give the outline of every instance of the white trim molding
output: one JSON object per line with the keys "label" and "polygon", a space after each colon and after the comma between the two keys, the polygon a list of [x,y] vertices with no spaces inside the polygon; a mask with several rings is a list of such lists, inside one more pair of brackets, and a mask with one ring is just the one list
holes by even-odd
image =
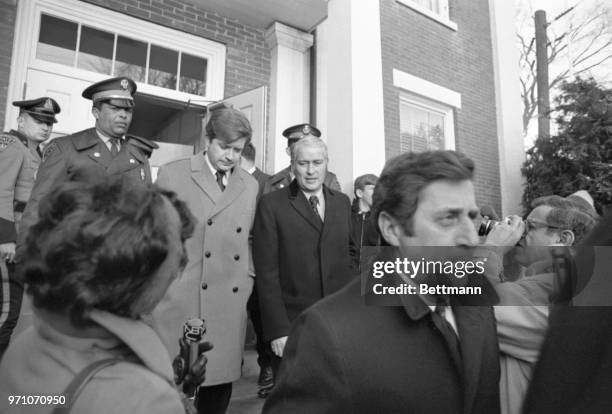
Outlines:
{"label": "white trim molding", "polygon": [[424,97],[453,107],[459,109],[461,108],[461,94],[457,92],[420,78],[397,69],[393,69],[393,82],[394,86]]}
{"label": "white trim molding", "polygon": [[446,11],[446,16],[438,14],[427,8],[422,6],[413,0],[396,0],[397,2],[406,6],[431,19],[445,26],[454,31],[458,31],[458,27],[456,23],[450,20],[448,16],[448,0],[446,2],[444,6]]}

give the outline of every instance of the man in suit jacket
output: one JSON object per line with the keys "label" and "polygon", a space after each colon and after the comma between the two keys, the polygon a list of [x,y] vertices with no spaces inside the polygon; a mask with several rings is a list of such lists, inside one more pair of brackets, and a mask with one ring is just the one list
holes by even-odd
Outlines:
{"label": "man in suit jacket", "polygon": [[56,183],[65,181],[70,173],[84,167],[93,166],[110,175],[119,175],[127,176],[146,183],[151,183],[151,176],[148,158],[158,145],[144,138],[126,135],[132,119],[134,104],[133,96],[136,91],[136,83],[129,78],[121,77],[108,79],[92,85],[85,89],[82,96],[93,101],[92,114],[96,120],[95,127],[78,132],[74,134],[54,139],[45,149],[43,158],[31,196],[24,213],[19,237],[18,247],[23,244],[26,231],[37,220],[39,203],[44,196],[49,193]]}
{"label": "man in suit jacket", "polygon": [[[276,385],[264,407],[264,413],[381,413],[492,414],[499,413],[499,370],[498,351],[493,312],[490,306],[459,306],[459,299],[440,294],[408,294],[396,296],[397,306],[366,305],[361,293],[360,280],[355,280],[339,292],[320,301],[298,317],[290,333]],[[453,151],[417,153],[405,153],[388,162],[377,184],[374,194],[374,209],[382,236],[392,247],[385,248],[383,259],[414,258],[415,249],[425,250],[421,246],[459,246],[465,254],[479,242],[473,221],[478,214],[472,182],[474,162]],[[391,280],[413,285],[427,283],[422,274],[414,279],[390,273]]]}
{"label": "man in suit jacket", "polygon": [[291,163],[295,178],[289,186],[263,196],[259,203],[254,226],[254,256],[257,286],[262,315],[264,338],[270,340],[276,366],[280,361],[291,323],[302,311],[320,299],[338,290],[350,280],[350,202],[346,195],[328,188],[323,183],[328,163],[327,148],[324,142],[316,137],[306,137],[294,144],[291,149]]}
{"label": "man in suit jacket", "polygon": [[15,274],[14,263],[17,235],[20,219],[31,193],[40,161],[39,145],[50,138],[53,126],[57,121],[55,116],[61,110],[56,101],[48,97],[43,97],[35,99],[13,102],[13,105],[19,107],[18,129],[0,135],[0,295],[5,317],[0,318],[0,359],[7,347],[20,313],[23,291],[23,284]]}
{"label": "man in suit jacket", "polygon": [[[321,132],[315,126],[306,123],[291,126],[284,130],[282,134],[287,139],[288,145],[286,149],[287,154],[290,155],[292,146],[301,139],[307,137],[321,137]],[[263,192],[266,193],[287,187],[292,182],[294,178],[293,172],[291,166],[290,166],[283,169],[268,179]],[[324,178],[324,184],[331,189],[340,192],[341,188],[337,178],[333,172],[327,171]]]}
{"label": "man in suit jacket", "polygon": [[187,204],[198,221],[193,236],[187,241],[188,263],[182,277],[171,286],[166,296],[156,308],[154,316],[161,337],[172,357],[179,351],[178,342],[184,324],[189,318],[198,317],[205,321],[207,329],[206,338],[215,347],[208,354],[206,379],[197,392],[196,405],[200,413],[213,414],[225,412],[231,396],[232,382],[240,378],[247,319],[246,306],[253,284],[249,238],[255,213],[257,190],[257,181],[238,165],[243,148],[251,139],[252,131],[249,122],[239,110],[222,106],[210,109],[210,119],[205,129],[209,146],[206,152],[172,162],[160,168],[157,181],[158,186],[174,190]]}

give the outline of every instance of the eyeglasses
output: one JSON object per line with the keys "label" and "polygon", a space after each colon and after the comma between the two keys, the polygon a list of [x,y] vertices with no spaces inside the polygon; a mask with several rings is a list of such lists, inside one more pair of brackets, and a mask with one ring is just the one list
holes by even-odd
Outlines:
{"label": "eyeglasses", "polygon": [[548,224],[544,222],[538,221],[531,219],[525,219],[524,221],[526,225],[525,227],[525,231],[526,233],[530,231],[539,229],[543,228],[547,228],[560,230],[564,230],[566,228],[562,227],[554,226]]}

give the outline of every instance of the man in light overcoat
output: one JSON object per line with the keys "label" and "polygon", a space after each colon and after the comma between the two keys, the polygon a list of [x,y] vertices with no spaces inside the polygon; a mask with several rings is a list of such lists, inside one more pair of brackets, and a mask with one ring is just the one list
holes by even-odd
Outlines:
{"label": "man in light overcoat", "polygon": [[193,237],[187,241],[188,263],[183,275],[170,288],[166,296],[156,309],[154,315],[158,330],[171,356],[176,354],[184,323],[190,318],[199,317],[205,321],[207,329],[205,338],[215,346],[208,354],[206,380],[198,390],[196,404],[200,413],[224,413],[229,403],[233,382],[240,377],[247,319],[246,304],[253,287],[249,237],[254,217],[258,185],[256,180],[238,165],[242,149],[250,140],[252,132],[249,122],[241,112],[231,108],[222,107],[212,110],[206,129],[208,144],[206,152],[172,162],[160,168],[157,182],[159,186],[173,190],[185,201],[198,221]]}

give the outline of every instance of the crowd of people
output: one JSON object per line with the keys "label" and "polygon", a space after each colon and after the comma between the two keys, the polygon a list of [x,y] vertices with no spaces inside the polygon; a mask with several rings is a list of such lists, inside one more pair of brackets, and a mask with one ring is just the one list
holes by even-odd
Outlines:
{"label": "crowd of people", "polygon": [[[611,412],[612,400],[607,394],[612,378],[609,349],[612,332],[610,307],[576,302],[577,295],[589,291],[589,281],[606,266],[587,266],[595,254],[584,246],[609,245],[610,215],[600,219],[590,196],[582,190],[568,196],[542,194],[524,217],[514,214],[497,221],[478,236],[483,216],[474,195],[474,161],[455,151],[405,153],[388,160],[380,175],[366,174],[355,178],[352,203],[328,168],[329,154],[319,129],[307,123],[285,129],[290,166],[270,177],[256,167],[251,125],[243,112],[221,103],[208,106],[204,151],[162,165],[153,184],[148,159],[158,145],[147,139],[127,134],[134,111],[135,82],[125,77],[104,80],[85,89],[82,96],[91,100],[95,127],[49,141],[60,106],[48,97],[13,103],[20,108],[18,130],[0,135],[0,271],[2,275],[2,312],[0,320],[0,399],[14,412],[51,412],[60,405],[72,412],[226,413],[235,381],[241,377],[247,321],[251,319],[257,341],[259,397],[266,398],[264,413],[504,413]],[[373,261],[409,258],[433,248],[448,254],[449,248],[485,265],[480,283],[485,293],[480,301],[429,291],[403,295],[391,306],[366,304],[363,281]],[[34,308],[34,324],[12,340],[25,287]],[[391,285],[417,287],[429,283],[424,274],[408,277],[395,269],[386,276]],[[64,401],[20,403],[16,396],[64,396]],[[435,282],[451,286],[460,279],[436,273]],[[564,378],[573,368],[580,372],[570,381]],[[549,386],[564,398],[551,396]],[[599,283],[598,294],[609,285]]]}

